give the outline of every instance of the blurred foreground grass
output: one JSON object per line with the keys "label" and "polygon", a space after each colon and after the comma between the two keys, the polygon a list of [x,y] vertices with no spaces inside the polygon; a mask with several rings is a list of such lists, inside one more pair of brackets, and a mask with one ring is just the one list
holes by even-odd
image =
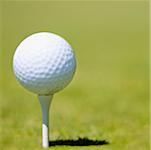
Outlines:
{"label": "blurred foreground grass", "polygon": [[52,149],[72,149],[87,150],[91,149],[114,150],[134,150],[132,149],[142,150],[149,149],[149,91],[148,82],[149,82],[148,69],[148,2],[16,2],[8,2],[3,2],[2,9],[3,7],[2,29],[3,33],[2,38],[3,47],[1,60],[2,70],[0,101],[2,113],[1,114],[1,147],[6,150],[41,149],[41,112],[38,100],[35,95],[24,90],[17,82],[13,74],[12,65],[12,58],[16,47],[22,39],[35,32],[46,31],[57,33],[65,37],[73,47],[76,53],[78,64],[77,71],[73,81],[64,91],[55,95],[51,107],[51,124],[51,140],[64,139],[74,139],[86,137],[95,140],[107,140],[110,144],[101,146],[74,147],[62,146],[52,147]]}

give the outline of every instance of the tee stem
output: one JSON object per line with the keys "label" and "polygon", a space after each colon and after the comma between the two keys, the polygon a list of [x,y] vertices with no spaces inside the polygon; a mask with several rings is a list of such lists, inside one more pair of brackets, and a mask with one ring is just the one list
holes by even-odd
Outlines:
{"label": "tee stem", "polygon": [[38,98],[40,102],[42,113],[42,144],[43,148],[48,148],[49,146],[49,111],[51,100],[52,102],[53,95],[38,95]]}

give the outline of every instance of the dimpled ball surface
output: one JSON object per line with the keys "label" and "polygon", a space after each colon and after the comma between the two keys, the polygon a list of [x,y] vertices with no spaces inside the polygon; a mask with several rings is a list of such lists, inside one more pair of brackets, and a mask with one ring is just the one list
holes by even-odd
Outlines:
{"label": "dimpled ball surface", "polygon": [[70,80],[71,81],[75,71],[76,67],[76,62],[74,53],[71,46],[62,38],[59,36],[55,34],[47,32],[39,32],[41,33],[36,33],[30,36],[23,40],[17,48],[13,59],[13,66],[14,72],[18,81],[27,89],[32,92],[39,94],[52,94],[59,91],[69,84]]}

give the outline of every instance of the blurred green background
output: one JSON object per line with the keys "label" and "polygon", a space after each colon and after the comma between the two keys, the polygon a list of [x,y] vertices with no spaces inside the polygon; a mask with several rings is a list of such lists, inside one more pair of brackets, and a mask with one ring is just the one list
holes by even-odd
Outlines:
{"label": "blurred green background", "polygon": [[77,59],[77,71],[71,84],[62,92],[55,95],[51,108],[50,116],[51,124],[51,140],[64,139],[71,139],[75,140],[79,137],[86,137],[93,140],[106,140],[110,143],[108,145],[79,147],[60,146],[52,147],[52,149],[66,149],[93,150],[97,149],[108,150],[142,150],[149,149],[149,69],[149,57],[148,53],[149,37],[149,5],[147,1],[121,1],[94,1],[75,1],[71,2],[67,1],[38,1],[34,2],[4,1],[2,3],[2,34],[1,69],[0,99],[1,109],[1,148],[7,150],[26,150],[41,149],[41,112],[37,96],[23,89],[16,80],[13,73],[12,64],[13,55],[18,44],[26,37],[35,32],[46,31],[56,33],[64,37],[73,47],[75,51]]}

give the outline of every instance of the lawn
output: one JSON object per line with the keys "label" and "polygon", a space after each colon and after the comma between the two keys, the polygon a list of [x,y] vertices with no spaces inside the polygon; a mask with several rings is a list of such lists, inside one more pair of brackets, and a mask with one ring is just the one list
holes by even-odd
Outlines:
{"label": "lawn", "polygon": [[1,115],[0,119],[1,135],[1,148],[5,150],[41,150],[41,112],[39,103],[36,95],[27,91],[19,85],[14,76],[12,66],[12,60],[15,49],[21,40],[33,33],[43,31],[47,31],[56,33],[67,39],[74,49],[77,57],[77,70],[73,80],[69,86],[54,96],[50,111],[50,136],[52,147],[49,149],[60,150],[117,150],[149,150],[149,69],[148,46],[149,42],[148,29],[148,13],[148,2],[127,2],[113,1],[103,2],[99,1],[93,2],[89,1],[85,2],[70,2],[66,1],[62,2],[57,2],[53,1],[49,2],[31,2],[7,1],[2,3],[2,9],[2,48],[0,60],[1,67],[0,88],[0,99]]}

